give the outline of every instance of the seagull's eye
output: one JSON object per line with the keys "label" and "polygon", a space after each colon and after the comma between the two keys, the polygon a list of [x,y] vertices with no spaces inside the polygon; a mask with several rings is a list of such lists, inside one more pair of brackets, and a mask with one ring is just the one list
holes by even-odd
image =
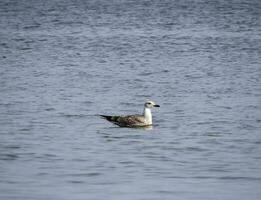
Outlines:
{"label": "seagull's eye", "polygon": [[151,103],[150,102],[146,103],[150,105]]}

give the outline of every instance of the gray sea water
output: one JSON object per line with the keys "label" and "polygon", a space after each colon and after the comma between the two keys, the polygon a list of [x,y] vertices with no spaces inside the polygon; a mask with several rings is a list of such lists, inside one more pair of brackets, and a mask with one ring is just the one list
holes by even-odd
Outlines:
{"label": "gray sea water", "polygon": [[[261,21],[261,0],[162,0],[110,0],[74,0],[0,0],[0,200],[22,199],[31,200],[101,200],[105,199],[116,200],[156,200],[160,199],[205,200],[261,200]],[[98,117],[97,114],[140,114],[145,100],[155,100],[162,107],[153,110],[154,127],[150,129],[140,129],[120,128]]]}

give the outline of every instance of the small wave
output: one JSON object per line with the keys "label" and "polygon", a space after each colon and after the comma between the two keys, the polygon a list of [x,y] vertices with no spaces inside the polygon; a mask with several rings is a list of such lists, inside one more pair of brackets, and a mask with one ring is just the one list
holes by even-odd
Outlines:
{"label": "small wave", "polygon": [[101,175],[101,173],[97,172],[91,172],[87,173],[83,173],[73,174],[69,174],[69,176],[78,177],[92,177]]}

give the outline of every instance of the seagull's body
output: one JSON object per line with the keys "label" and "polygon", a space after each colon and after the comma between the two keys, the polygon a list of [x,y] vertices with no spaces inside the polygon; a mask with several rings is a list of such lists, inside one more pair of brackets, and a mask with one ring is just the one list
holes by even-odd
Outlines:
{"label": "seagull's body", "polygon": [[161,107],[152,101],[147,101],[144,105],[143,115],[136,115],[118,116],[114,116],[100,115],[100,116],[113,123],[119,126],[124,127],[136,127],[151,126],[152,124],[152,119],[151,108],[154,107]]}

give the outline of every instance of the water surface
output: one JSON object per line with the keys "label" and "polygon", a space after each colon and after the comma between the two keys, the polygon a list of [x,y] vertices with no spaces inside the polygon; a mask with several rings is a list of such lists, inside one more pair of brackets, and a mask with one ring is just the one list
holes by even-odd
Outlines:
{"label": "water surface", "polygon": [[[18,199],[44,200],[48,198],[57,200],[108,199],[194,199],[206,200],[215,199],[244,199],[259,200],[261,196],[261,83],[261,4],[259,0],[245,1],[236,0],[228,1],[187,0],[183,1],[140,1],[134,0],[90,1],[34,1],[26,0],[20,1],[2,0],[0,4],[0,173],[0,198],[5,200]],[[143,103],[148,99],[156,101],[162,107],[153,111],[155,124],[152,130],[140,129],[119,128],[97,117],[97,114],[134,114],[142,112]]]}

